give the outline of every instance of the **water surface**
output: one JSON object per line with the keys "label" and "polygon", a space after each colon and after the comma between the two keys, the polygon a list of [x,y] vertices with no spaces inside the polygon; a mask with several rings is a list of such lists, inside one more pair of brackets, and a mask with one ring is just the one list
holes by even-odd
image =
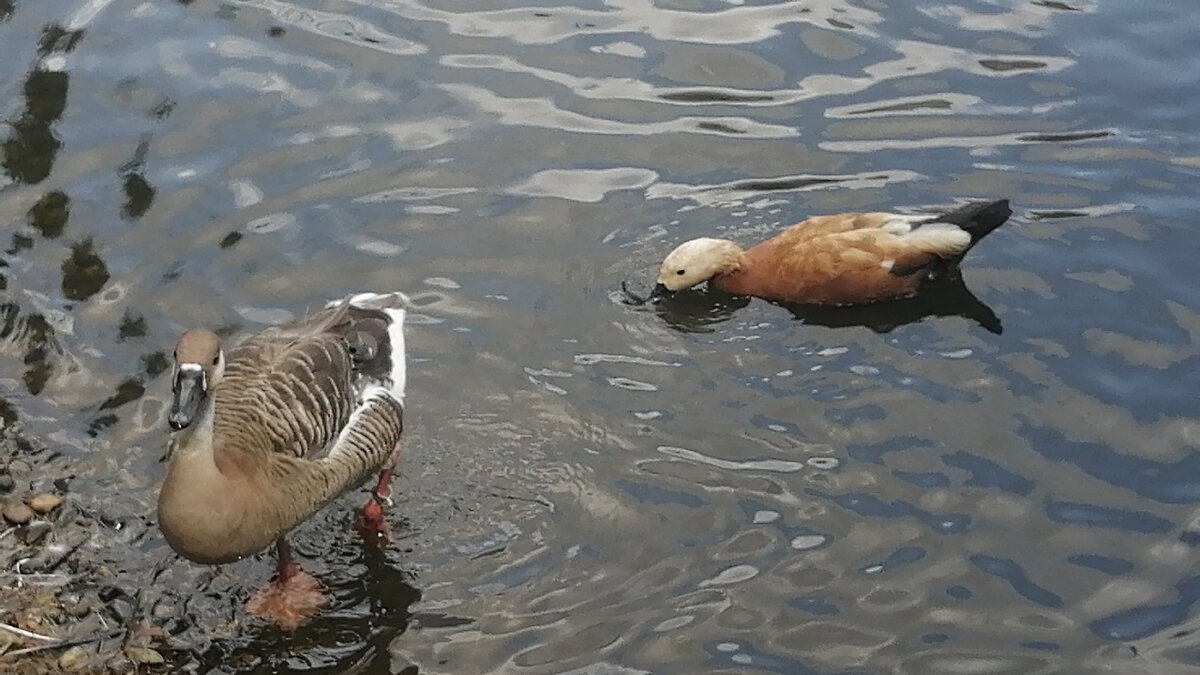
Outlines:
{"label": "water surface", "polygon": [[[0,219],[1,415],[46,484],[63,477],[74,499],[131,526],[96,543],[125,584],[187,601],[173,657],[201,672],[532,673],[1175,673],[1200,664],[1195,603],[1200,600],[1198,419],[1200,296],[1195,283],[1200,56],[1187,3],[985,0],[940,3],[629,0],[567,4],[424,0],[248,1],[0,0]],[[169,348],[182,328],[201,324],[236,333],[291,319],[331,298],[366,289],[406,289],[420,306],[410,329],[410,425],[394,517],[406,527],[385,558],[366,556],[347,526],[363,494],[348,495],[293,535],[304,563],[334,594],[334,607],[294,637],[238,620],[240,604],[272,573],[269,556],[209,570],[173,558],[152,523],[162,469]],[[964,286],[929,304],[860,313],[797,313],[761,301],[728,304],[700,298],[661,308],[623,305],[618,283],[645,280],[674,244],[707,234],[753,243],[810,214],[890,208],[916,213],[998,196],[1012,199],[1014,219],[969,255]]]}

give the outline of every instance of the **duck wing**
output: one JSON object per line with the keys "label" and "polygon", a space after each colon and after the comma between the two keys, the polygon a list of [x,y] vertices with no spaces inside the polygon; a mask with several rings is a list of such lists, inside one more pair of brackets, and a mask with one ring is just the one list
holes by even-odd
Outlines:
{"label": "duck wing", "polygon": [[770,241],[777,241],[782,245],[796,245],[802,242],[821,237],[843,233],[864,230],[897,228],[910,229],[913,224],[931,220],[931,216],[912,216],[880,212],[865,212],[818,216],[811,217],[790,227]]}
{"label": "duck wing", "polygon": [[745,251],[743,270],[718,281],[718,288],[727,292],[748,294],[783,301],[807,304],[856,304],[909,295],[915,292],[928,275],[915,272],[950,263],[946,257],[961,254],[969,244],[969,236],[954,226],[935,227],[927,225],[903,234],[878,227],[860,227],[803,237],[778,237]]}
{"label": "duck wing", "polygon": [[768,243],[784,248],[800,246],[806,242],[825,240],[820,246],[835,249],[842,246],[864,249],[881,248],[885,257],[879,261],[907,259],[907,264],[898,266],[897,270],[915,270],[926,266],[921,260],[933,263],[938,259],[958,259],[983,238],[1007,221],[1012,213],[1008,200],[1002,199],[989,202],[972,202],[938,215],[910,215],[882,212],[850,213],[813,217],[789,228]]}

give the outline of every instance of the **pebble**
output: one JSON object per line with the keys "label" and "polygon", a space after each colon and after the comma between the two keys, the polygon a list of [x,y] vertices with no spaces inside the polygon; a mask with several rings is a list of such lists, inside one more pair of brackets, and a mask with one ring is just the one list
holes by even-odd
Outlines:
{"label": "pebble", "polygon": [[234,655],[229,659],[228,664],[238,671],[244,671],[256,668],[261,664],[262,660],[260,656],[247,652],[241,652]]}
{"label": "pebble", "polygon": [[123,675],[136,672],[136,667],[124,653],[115,655],[108,659],[105,663],[106,672],[110,673]]}
{"label": "pebble", "polygon": [[6,474],[0,474],[0,493],[7,493],[12,491],[15,486],[15,482],[11,475]]}
{"label": "pebble", "polygon": [[28,572],[41,572],[51,570],[58,567],[62,561],[82,544],[81,538],[86,539],[85,535],[77,534],[73,536],[64,537],[65,541],[58,541],[42,546],[32,557],[22,560],[22,570]]}
{"label": "pebble", "polygon": [[68,608],[68,612],[77,618],[82,618],[93,612],[94,606],[94,602],[89,598],[87,599],[79,599],[77,602],[65,603]]}
{"label": "pebble", "polygon": [[29,464],[21,460],[12,460],[7,467],[7,474],[14,478],[19,478],[28,476],[32,470]]}
{"label": "pebble", "polygon": [[88,660],[88,652],[83,646],[76,646],[69,649],[61,655],[58,661],[59,667],[64,670],[76,670],[82,668]]}
{"label": "pebble", "polygon": [[52,511],[64,502],[63,497],[56,495],[47,493],[37,495],[30,499],[28,503],[30,508],[39,514],[45,515]]}
{"label": "pebble", "polygon": [[119,622],[125,622],[132,618],[135,609],[131,603],[122,598],[115,598],[107,602],[107,609],[110,615]]}
{"label": "pebble", "polygon": [[24,544],[31,546],[38,544],[45,536],[48,533],[53,529],[51,524],[43,520],[39,520],[30,523],[20,532],[21,538]]}
{"label": "pebble", "polygon": [[144,647],[130,646],[125,649],[125,654],[134,664],[141,665],[152,665],[165,663],[164,657],[157,651],[151,648]]}
{"label": "pebble", "polygon": [[3,506],[3,517],[10,522],[18,525],[27,523],[32,520],[35,514],[29,507],[20,502],[14,501],[10,501]]}
{"label": "pebble", "polygon": [[174,616],[175,614],[175,608],[166,603],[158,603],[153,606],[151,613],[152,617],[158,619],[162,619]]}

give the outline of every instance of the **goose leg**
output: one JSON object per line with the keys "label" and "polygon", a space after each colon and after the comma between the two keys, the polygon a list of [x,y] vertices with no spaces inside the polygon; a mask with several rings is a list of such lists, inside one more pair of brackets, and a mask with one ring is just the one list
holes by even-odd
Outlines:
{"label": "goose leg", "polygon": [[290,546],[282,537],[276,544],[277,560],[278,581],[285,583],[297,575],[301,573],[299,566],[295,563]]}
{"label": "goose leg", "polygon": [[269,585],[256,593],[246,605],[249,614],[275,622],[282,629],[292,631],[305,623],[324,605],[325,601],[318,582],[300,569],[293,559],[290,547],[282,537],[276,542],[278,575]]}
{"label": "goose leg", "polygon": [[381,472],[376,486],[357,523],[357,529],[366,542],[381,549],[387,546],[390,528],[383,515],[383,504],[391,505],[390,492],[390,484],[393,473],[400,457],[401,446],[398,442],[394,448],[387,464]]}

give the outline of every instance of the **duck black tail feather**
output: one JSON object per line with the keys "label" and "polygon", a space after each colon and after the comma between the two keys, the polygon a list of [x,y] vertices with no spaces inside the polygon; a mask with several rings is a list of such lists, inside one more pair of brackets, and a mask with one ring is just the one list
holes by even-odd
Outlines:
{"label": "duck black tail feather", "polygon": [[941,222],[953,224],[970,234],[972,247],[987,235],[1007,221],[1012,213],[1008,199],[1002,199],[990,202],[974,202],[960,207],[937,218],[936,222]]}

